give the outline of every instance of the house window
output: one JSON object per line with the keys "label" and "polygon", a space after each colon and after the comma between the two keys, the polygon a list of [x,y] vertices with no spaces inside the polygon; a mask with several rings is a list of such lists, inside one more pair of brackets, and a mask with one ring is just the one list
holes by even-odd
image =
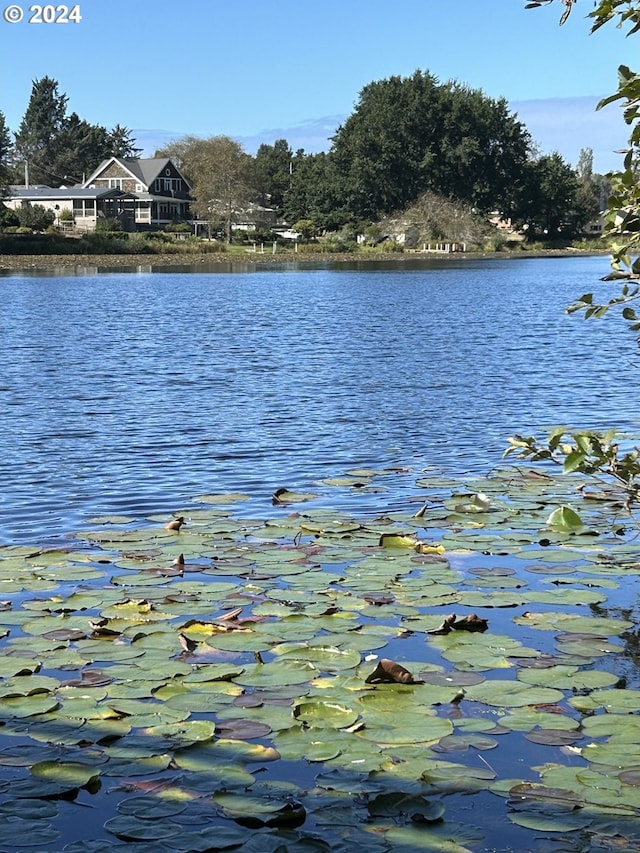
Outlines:
{"label": "house window", "polygon": [[141,193],[139,192],[144,192],[144,188],[142,184],[140,183],[136,183],[136,192]]}
{"label": "house window", "polygon": [[109,188],[113,188],[117,189],[122,190],[122,178],[110,178],[109,181]]}
{"label": "house window", "polygon": [[95,200],[79,199],[73,199],[73,214],[78,217],[93,216],[95,213]]}

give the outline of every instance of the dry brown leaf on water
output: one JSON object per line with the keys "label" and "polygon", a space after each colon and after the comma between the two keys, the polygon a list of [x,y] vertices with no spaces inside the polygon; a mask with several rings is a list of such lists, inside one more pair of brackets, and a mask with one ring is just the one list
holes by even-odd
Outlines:
{"label": "dry brown leaf on water", "polygon": [[217,617],[216,621],[223,621],[234,620],[238,616],[239,616],[243,609],[242,607],[238,607],[226,613],[221,616]]}
{"label": "dry brown leaf on water", "polygon": [[452,627],[456,630],[465,630],[475,632],[482,632],[488,629],[488,620],[477,616],[477,614],[473,613],[458,620],[453,622]]}
{"label": "dry brown leaf on water", "polygon": [[477,616],[477,614],[473,613],[458,620],[455,613],[446,617],[438,628],[426,632],[427,634],[436,635],[445,635],[449,633],[453,630],[464,630],[472,632],[482,632],[488,629],[488,620]]}
{"label": "dry brown leaf on water", "polygon": [[184,633],[179,633],[178,637],[180,644],[185,651],[189,652],[193,652],[198,647],[198,643],[188,637]]}
{"label": "dry brown leaf on water", "polygon": [[89,625],[92,631],[92,638],[110,637],[121,636],[121,631],[113,629],[109,627],[109,620],[103,617],[89,620]]}
{"label": "dry brown leaf on water", "polygon": [[451,632],[453,624],[456,620],[457,617],[455,613],[446,617],[438,628],[430,630],[425,633],[435,635],[445,635]]}
{"label": "dry brown leaf on water", "polygon": [[395,683],[414,684],[423,683],[415,680],[411,672],[401,665],[389,659],[381,659],[374,670],[365,680],[366,683]]}

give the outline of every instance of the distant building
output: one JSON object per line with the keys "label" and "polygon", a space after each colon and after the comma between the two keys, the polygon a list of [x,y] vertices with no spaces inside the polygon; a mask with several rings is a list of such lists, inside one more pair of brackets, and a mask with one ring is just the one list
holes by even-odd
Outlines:
{"label": "distant building", "polygon": [[67,222],[77,231],[93,231],[100,217],[117,219],[124,230],[130,231],[159,228],[178,222],[190,222],[190,186],[173,162],[166,158],[141,159],[113,157],[103,162],[80,186],[54,188],[43,186],[12,186],[4,203],[8,208],[14,209],[37,204],[54,213],[58,225]]}
{"label": "distant building", "polygon": [[135,196],[134,215],[134,230],[140,226],[150,226],[161,227],[171,223],[189,220],[190,186],[173,162],[167,158],[156,158],[146,159],[113,157],[102,163],[84,183],[82,188],[109,189],[116,189]]}

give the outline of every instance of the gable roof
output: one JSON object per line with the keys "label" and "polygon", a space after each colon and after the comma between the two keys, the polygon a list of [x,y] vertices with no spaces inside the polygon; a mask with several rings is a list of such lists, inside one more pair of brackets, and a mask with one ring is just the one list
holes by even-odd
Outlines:
{"label": "gable roof", "polygon": [[93,180],[94,182],[106,168],[113,163],[116,163],[128,172],[137,181],[141,182],[148,188],[152,183],[168,166],[172,166],[185,182],[189,186],[187,182],[170,158],[126,158],[112,157],[103,161],[82,185],[87,188]]}

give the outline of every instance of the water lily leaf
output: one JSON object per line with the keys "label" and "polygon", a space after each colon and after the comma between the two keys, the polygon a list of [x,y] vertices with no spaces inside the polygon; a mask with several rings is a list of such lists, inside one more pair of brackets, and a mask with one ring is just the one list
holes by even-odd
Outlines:
{"label": "water lily leaf", "polygon": [[559,690],[553,688],[532,686],[514,681],[493,679],[476,685],[470,685],[466,690],[466,700],[482,702],[489,705],[507,708],[523,707],[527,705],[546,704],[556,704],[564,700],[564,694]]}
{"label": "water lily leaf", "polygon": [[564,505],[555,509],[549,516],[546,521],[547,526],[553,530],[562,533],[572,533],[581,530],[583,526],[582,520],[578,513],[569,506]]}
{"label": "water lily leaf", "polygon": [[517,675],[518,680],[530,684],[553,687],[569,690],[576,690],[600,688],[612,685],[618,681],[618,677],[608,672],[593,670],[579,671],[578,667],[558,665],[549,668],[541,669],[527,669],[519,671]]}
{"label": "water lily leaf", "polygon": [[242,493],[228,493],[224,494],[200,495],[195,498],[195,500],[206,503],[215,504],[225,504],[246,501],[250,500],[250,496]]}
{"label": "water lily leaf", "polygon": [[45,693],[37,693],[26,696],[20,696],[4,697],[0,698],[0,717],[10,717],[23,718],[37,715],[53,711],[59,705],[56,697]]}
{"label": "water lily leaf", "polygon": [[47,825],[43,826],[41,821],[15,818],[11,821],[7,820],[3,821],[2,838],[2,844],[14,849],[38,847],[42,849],[49,849],[60,838],[60,832]]}
{"label": "water lily leaf", "polygon": [[109,761],[102,769],[102,775],[116,777],[139,776],[155,775],[159,772],[167,769],[172,761],[172,756],[168,754],[140,758],[130,761],[126,759],[112,758]]}
{"label": "water lily leaf", "polygon": [[271,727],[265,723],[253,720],[241,719],[234,719],[232,720],[219,720],[217,727],[220,735],[227,739],[246,740],[250,740],[267,736],[272,732]]}
{"label": "water lily leaf", "polygon": [[399,792],[389,792],[376,796],[367,803],[368,812],[374,817],[388,817],[393,818],[402,817],[420,823],[433,823],[441,820],[445,812],[444,803],[440,800],[428,801],[425,797]]}
{"label": "water lily leaf", "polygon": [[273,827],[282,826],[297,826],[304,822],[306,816],[306,812],[302,804],[291,800],[283,801],[271,800],[234,793],[216,793],[213,798],[215,803],[221,808],[224,814],[242,825],[254,828],[265,826]]}
{"label": "water lily leaf", "polygon": [[318,728],[346,728],[354,724],[359,716],[358,711],[346,706],[325,700],[314,700],[299,703],[295,706],[293,712],[294,717],[308,726]]}
{"label": "water lily leaf", "polygon": [[379,719],[370,719],[365,711],[363,718],[366,726],[359,736],[365,739],[373,741],[381,745],[416,744],[420,743],[424,744],[433,743],[453,733],[453,726],[450,720],[435,716],[430,716],[423,713],[399,713],[394,717],[389,717],[385,720]]}
{"label": "water lily leaf", "polygon": [[0,685],[0,698],[8,698],[38,694],[48,693],[60,686],[59,680],[48,676],[38,675],[30,675],[28,676],[18,676],[7,679],[4,683]]}
{"label": "water lily leaf", "polygon": [[442,827],[400,826],[392,827],[384,832],[384,837],[394,850],[424,851],[428,853],[471,853],[484,838],[484,832],[478,828],[468,826],[460,827],[448,823]]}
{"label": "water lily leaf", "polygon": [[579,721],[565,714],[551,713],[534,708],[523,707],[507,715],[500,718],[500,725],[515,731],[529,732],[535,729],[546,730],[544,729],[575,731],[581,726]]}
{"label": "water lily leaf", "polygon": [[626,784],[636,786],[640,786],[640,766],[634,768],[622,771],[618,775],[618,779]]}
{"label": "water lily leaf", "polygon": [[0,751],[0,765],[17,766],[31,766],[39,761],[48,760],[57,760],[62,753],[62,748],[57,746],[42,746],[42,744],[30,744],[20,744],[6,747]]}
{"label": "water lily leaf", "polygon": [[162,724],[142,729],[142,736],[154,738],[167,738],[177,746],[183,747],[192,744],[211,740],[214,736],[216,729],[215,721],[202,719],[196,719],[173,723]]}
{"label": "water lily leaf", "polygon": [[142,795],[121,800],[118,804],[117,809],[120,814],[127,815],[131,815],[144,820],[153,820],[177,815],[185,811],[186,805],[184,802],[164,796],[150,796]]}
{"label": "water lily leaf", "polygon": [[82,787],[97,779],[100,774],[100,770],[94,767],[84,763],[64,761],[42,761],[33,765],[30,770],[35,777],[48,781],[52,781],[70,788],[77,788]]}
{"label": "water lily leaf", "polygon": [[614,735],[618,737],[628,737],[631,742],[638,742],[640,738],[640,717],[623,714],[607,714],[591,715],[584,718],[582,722],[582,728],[586,736],[595,739],[607,737]]}
{"label": "water lily leaf", "polygon": [[5,655],[0,658],[0,678],[8,678],[19,675],[21,676],[36,672],[41,668],[42,664],[40,660],[34,660],[30,661],[19,657]]}
{"label": "water lily leaf", "polygon": [[286,659],[305,661],[314,665],[317,669],[328,672],[336,672],[354,668],[359,665],[361,657],[359,652],[354,649],[341,649],[331,644],[323,645],[318,645],[306,643],[288,643],[272,646],[271,652]]}
{"label": "water lily leaf", "polygon": [[56,817],[58,813],[58,808],[56,802],[40,799],[29,799],[25,798],[5,801],[0,804],[0,816],[11,818],[19,818],[26,821],[38,821],[38,828],[42,829],[42,820]]}
{"label": "water lily leaf", "polygon": [[595,710],[602,707],[609,713],[636,713],[640,705],[640,690],[611,688],[603,690],[595,690],[587,696],[577,696],[570,699],[569,704],[580,710]]}
{"label": "water lily leaf", "polygon": [[296,660],[281,659],[271,663],[247,665],[244,672],[234,679],[239,684],[255,687],[272,687],[281,685],[302,684],[320,674],[320,670],[312,664]]}
{"label": "water lily leaf", "polygon": [[317,498],[317,494],[307,493],[299,493],[282,487],[275,490],[272,495],[272,500],[274,504],[290,503],[297,502],[304,502]]}
{"label": "water lily leaf", "polygon": [[591,816],[578,814],[574,812],[566,814],[547,813],[543,810],[536,810],[531,812],[511,812],[507,815],[511,821],[520,826],[540,832],[555,832],[559,833],[572,832],[584,829],[591,823]]}
{"label": "water lily leaf", "polygon": [[631,766],[640,764],[640,743],[629,743],[625,741],[617,741],[613,738],[605,742],[588,744],[582,751],[582,756],[595,765],[604,765],[620,769],[625,769]]}
{"label": "water lily leaf", "polygon": [[498,741],[491,737],[474,733],[467,734],[458,734],[448,735],[440,739],[437,747],[437,751],[465,752],[470,748],[481,750],[495,749],[498,745]]}
{"label": "water lily leaf", "polygon": [[176,823],[160,820],[145,820],[133,815],[123,814],[108,820],[104,823],[104,827],[107,831],[124,839],[147,841],[152,841],[172,838],[180,833],[183,829]]}
{"label": "water lily leaf", "polygon": [[534,743],[561,746],[574,743],[583,738],[582,734],[566,729],[557,729],[550,728],[546,729],[534,730],[528,732],[524,735],[526,739]]}

